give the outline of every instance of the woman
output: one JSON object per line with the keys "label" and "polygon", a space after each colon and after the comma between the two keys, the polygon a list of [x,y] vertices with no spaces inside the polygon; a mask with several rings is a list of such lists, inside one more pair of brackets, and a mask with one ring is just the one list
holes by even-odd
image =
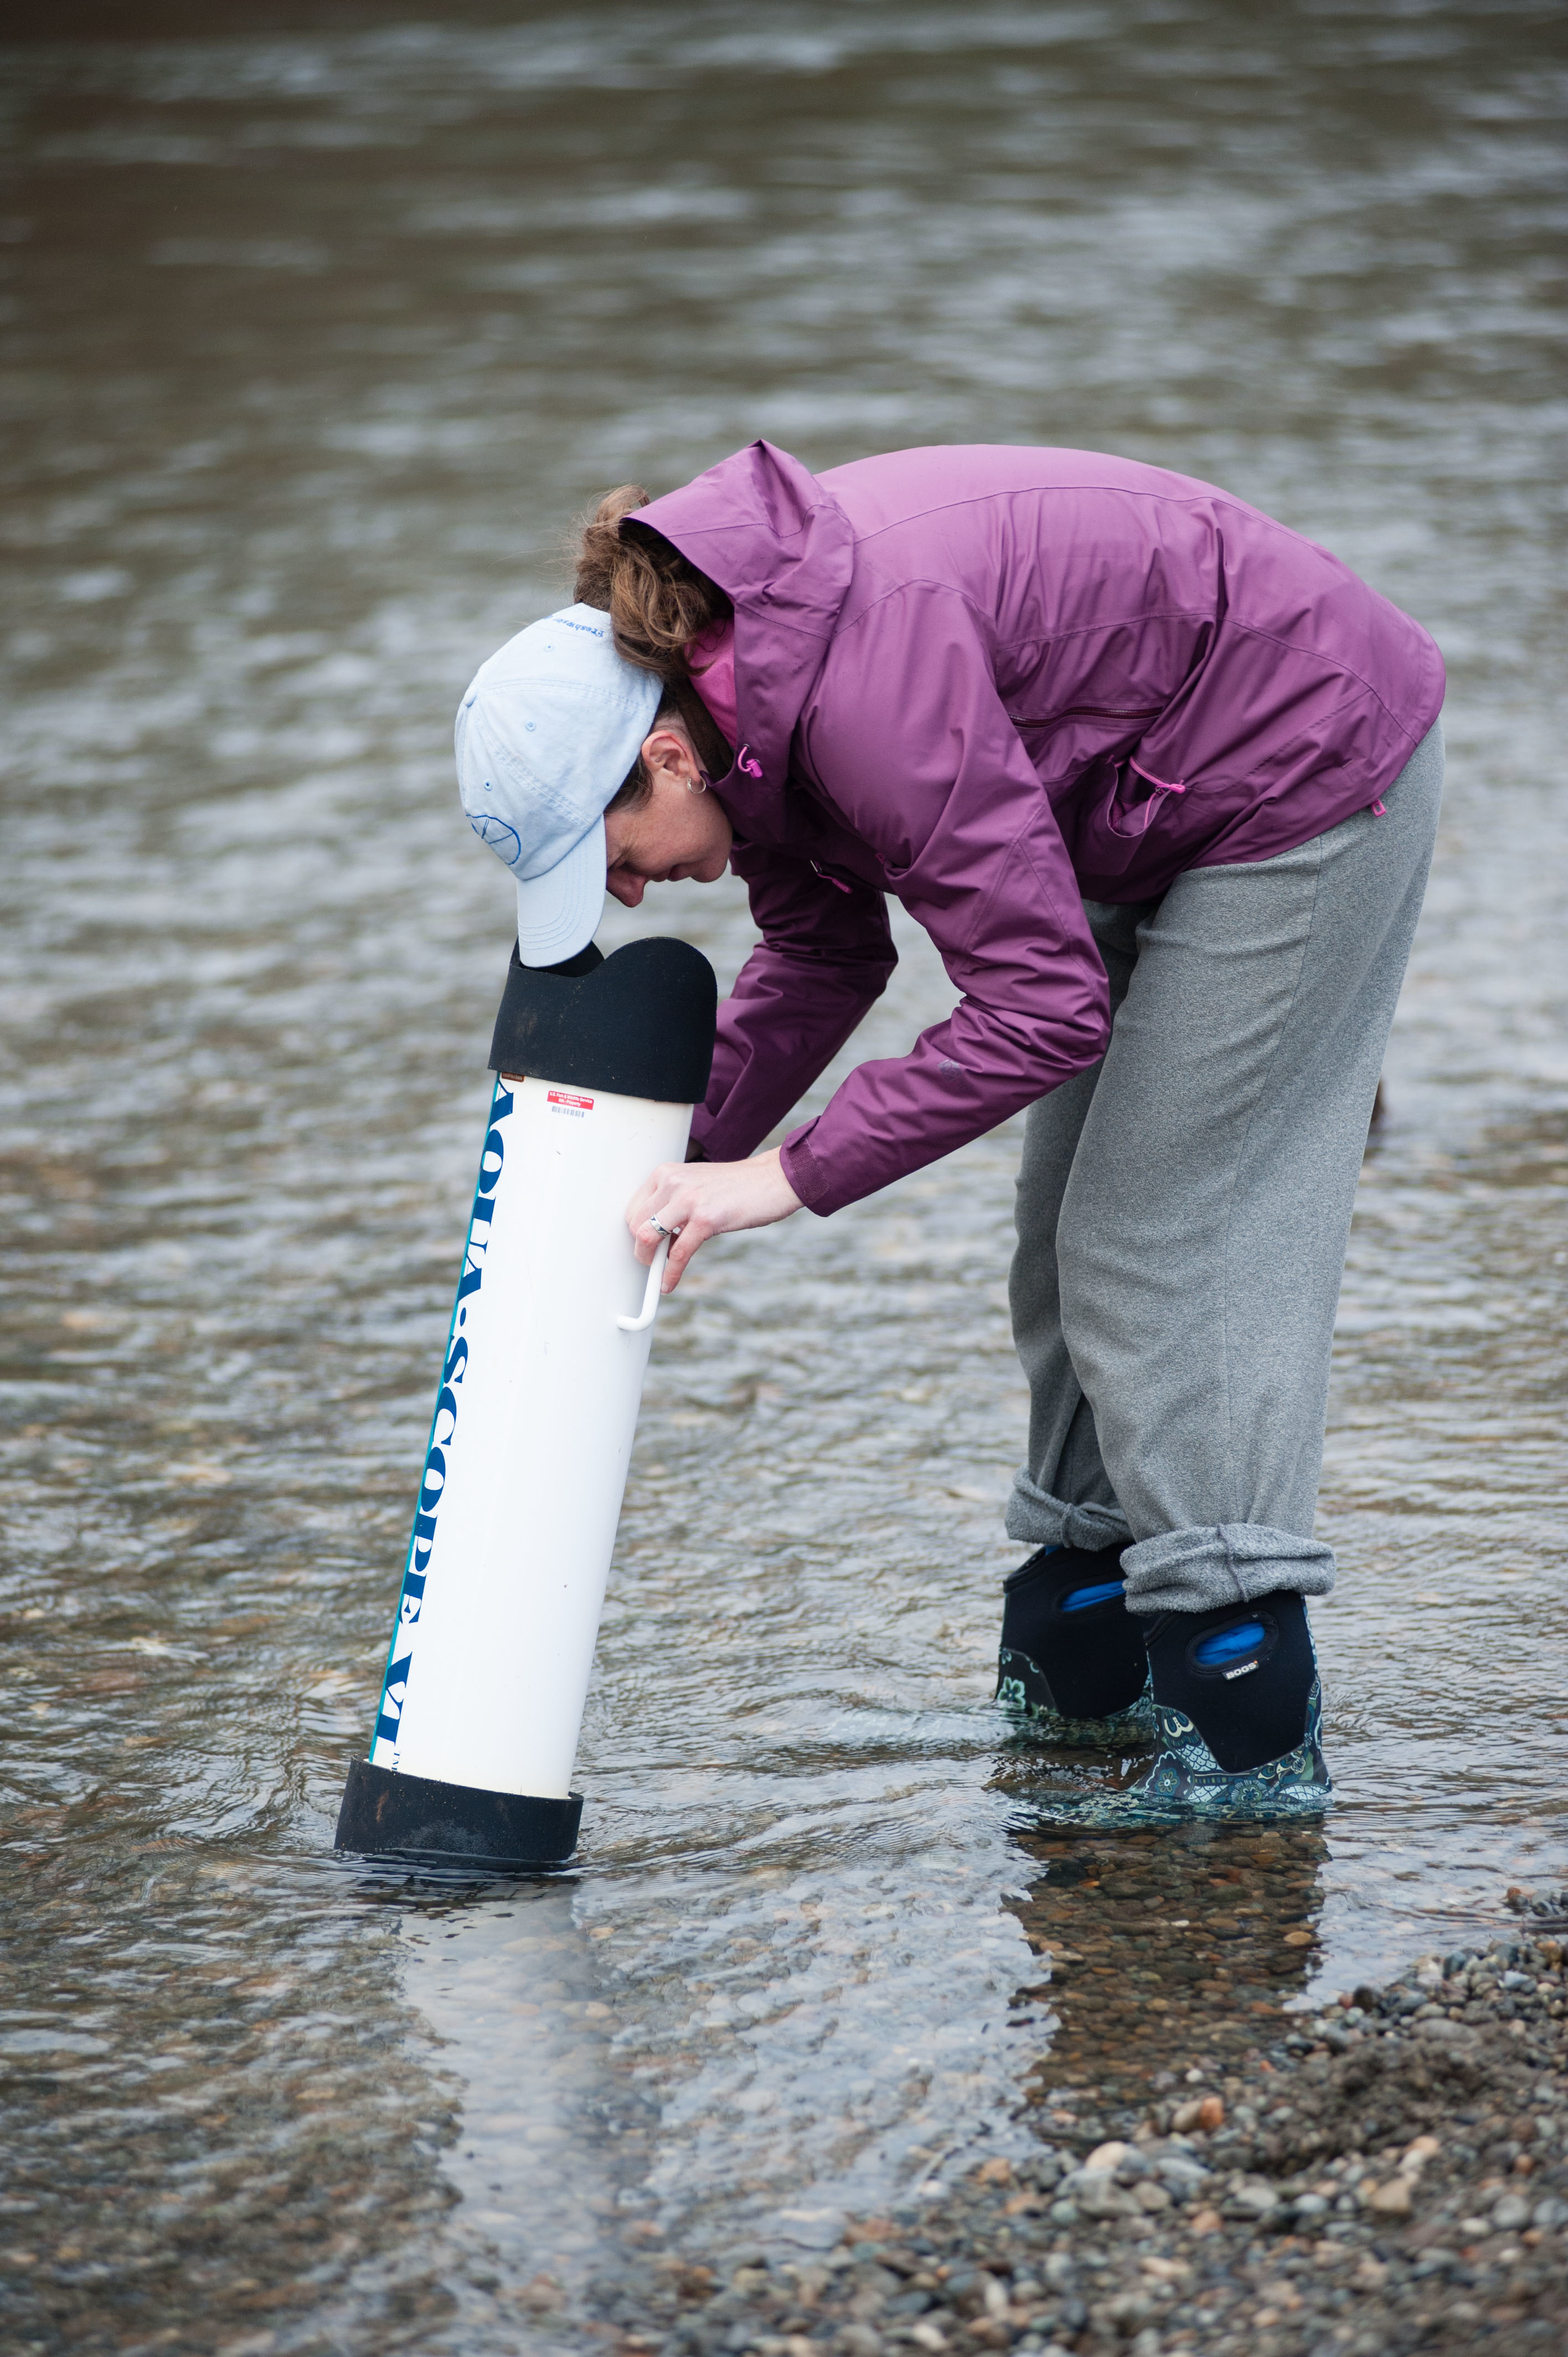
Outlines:
{"label": "woman", "polygon": [[[627,906],[666,877],[743,875],[762,938],[722,1009],[712,1086],[693,1127],[695,1160],[657,1169],[628,1210],[641,1260],[670,1235],[669,1291],[708,1236],[853,1202],[1027,1108],[1011,1292],[1015,1335],[1032,1392],[1028,1464],[1017,1475],[1005,1527],[1039,1549],[1005,1584],[999,1694],[1047,1739],[1112,1744],[1152,1733],[1155,1757],[1134,1783],[1077,1810],[1096,1822],[1316,1813],[1329,1796],[1305,1598],[1330,1590],[1334,1557],[1313,1535],[1332,1328],[1362,1148],[1434,838],[1442,780],[1442,662],[1430,638],[1326,553],[1207,483],[1087,452],[981,447],[896,452],[813,476],[761,441],[650,506],[632,489],[609,495],[585,533],[575,608],[526,631],[479,673],[458,721],[465,805],[519,876],[521,955],[542,965],[585,947],[607,888]],[[851,1034],[896,963],[884,905],[890,892],[929,931],[962,999],[903,1057],[864,1064],[778,1149],[754,1151]],[[561,701],[549,664],[583,657],[585,684]]]}

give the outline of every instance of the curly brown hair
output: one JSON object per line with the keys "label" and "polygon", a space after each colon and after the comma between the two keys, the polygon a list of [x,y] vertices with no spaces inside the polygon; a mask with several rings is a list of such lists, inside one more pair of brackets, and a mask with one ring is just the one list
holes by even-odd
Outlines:
{"label": "curly brown hair", "polygon": [[628,483],[608,492],[581,520],[575,596],[577,601],[609,612],[617,649],[626,660],[674,685],[690,678],[684,649],[693,639],[734,612],[728,595],[654,530],[634,521],[635,510],[649,504],[649,494],[639,486]]}
{"label": "curly brown hair", "polygon": [[[728,595],[654,530],[636,522],[634,511],[650,503],[646,490],[628,483],[606,493],[579,521],[575,595],[576,601],[609,612],[616,647],[627,661],[660,677],[665,690],[655,716],[655,725],[682,724],[702,761],[721,775],[730,765],[731,753],[692,686],[685,647],[714,623],[732,618],[733,607]],[[653,783],[639,756],[608,806],[610,812],[639,807],[648,801]]]}

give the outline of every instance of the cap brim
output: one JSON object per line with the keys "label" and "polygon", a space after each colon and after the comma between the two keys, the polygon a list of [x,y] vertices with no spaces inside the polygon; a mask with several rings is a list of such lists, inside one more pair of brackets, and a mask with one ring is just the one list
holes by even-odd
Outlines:
{"label": "cap brim", "polygon": [[605,826],[601,817],[554,867],[536,878],[517,880],[519,958],[525,966],[543,967],[574,956],[591,942],[603,910],[607,868]]}

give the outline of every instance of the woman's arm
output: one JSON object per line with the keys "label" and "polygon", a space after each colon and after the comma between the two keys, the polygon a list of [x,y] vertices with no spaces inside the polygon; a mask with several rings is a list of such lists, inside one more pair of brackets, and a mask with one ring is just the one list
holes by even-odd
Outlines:
{"label": "woman's arm", "polygon": [[752,1150],[798,1103],[884,990],[897,962],[882,894],[865,884],[844,888],[817,873],[805,857],[768,845],[740,845],[731,866],[747,883],[754,919],[762,936],[720,1009],[713,1073],[705,1103],[693,1120],[693,1137],[708,1163],[734,1162]]}
{"label": "woman's arm", "polygon": [[763,939],[721,1010],[714,1082],[693,1131],[708,1161],[658,1172],[628,1209],[641,1260],[650,1260],[659,1240],[647,1214],[690,1230],[670,1256],[675,1281],[707,1235],[776,1222],[804,1203],[826,1214],[970,1142],[1098,1059],[1109,1039],[1108,985],[1050,802],[996,693],[989,654],[961,598],[916,585],[885,600],[836,640],[804,726],[807,758],[832,810],[883,861],[891,888],[929,933],[963,999],[904,1055],[857,1066],[818,1117],[789,1135],[779,1152],[740,1161],[820,1073],[884,986],[895,959],[882,894],[862,885],[844,891],[801,858],[753,846],[734,862],[748,880]]}
{"label": "woman's arm", "polygon": [[834,811],[884,861],[890,888],[929,934],[962,998],[951,1016],[921,1035],[907,1056],[863,1063],[846,1078],[822,1114],[784,1140],[781,1168],[803,1203],[824,1214],[863,1197],[982,1135],[1103,1055],[1110,1033],[1108,984],[1050,801],[998,695],[983,627],[958,593],[915,582],[888,592],[837,636],[800,726],[804,757]]}

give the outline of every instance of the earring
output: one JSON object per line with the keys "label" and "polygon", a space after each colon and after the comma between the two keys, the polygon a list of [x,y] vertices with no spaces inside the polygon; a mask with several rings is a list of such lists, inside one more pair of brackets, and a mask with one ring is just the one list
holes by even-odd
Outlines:
{"label": "earring", "polygon": [[710,790],[711,779],[706,770],[698,764],[698,783],[690,780],[686,780],[687,791],[695,793],[703,793]]}

